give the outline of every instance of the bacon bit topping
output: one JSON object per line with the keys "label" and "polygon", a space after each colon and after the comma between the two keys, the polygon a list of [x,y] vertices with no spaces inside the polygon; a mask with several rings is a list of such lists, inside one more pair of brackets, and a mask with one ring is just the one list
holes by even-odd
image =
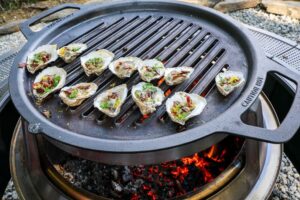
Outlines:
{"label": "bacon bit topping", "polygon": [[186,96],[187,104],[188,107],[192,107],[193,105],[192,101],[190,97],[191,96]]}
{"label": "bacon bit topping", "polygon": [[90,85],[81,85],[76,88],[83,90],[86,90],[90,88]]}
{"label": "bacon bit topping", "polygon": [[173,71],[172,75],[172,77],[173,75],[172,80],[175,80],[179,78],[186,78],[189,73],[189,71],[182,71],[180,72],[176,72],[174,73]]}

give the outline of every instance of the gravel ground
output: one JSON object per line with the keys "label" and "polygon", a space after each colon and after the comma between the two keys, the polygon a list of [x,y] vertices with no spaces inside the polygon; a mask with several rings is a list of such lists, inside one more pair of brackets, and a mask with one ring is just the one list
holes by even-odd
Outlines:
{"label": "gravel ground", "polygon": [[239,11],[233,12],[228,14],[235,19],[243,23],[272,32],[295,41],[299,41],[300,43],[300,20],[294,19],[287,16],[283,16],[272,14],[267,13],[262,9],[258,7],[256,8],[246,9]]}
{"label": "gravel ground", "polygon": [[[259,8],[253,9],[247,9],[230,13],[228,14],[237,20],[249,25],[264,29],[295,41],[300,41],[300,21],[289,17],[270,14],[265,12]],[[293,166],[289,159],[284,154],[279,175],[275,185],[274,190],[270,198],[270,199],[274,200],[289,199],[293,200],[296,199],[300,199],[300,179],[299,174]],[[12,49],[20,46],[18,45],[23,45],[26,41],[21,33],[15,33],[13,34],[4,36],[0,36],[0,54],[7,52]],[[9,182],[6,194],[3,196],[3,200],[9,199],[17,199],[17,195],[14,189],[12,182]]]}
{"label": "gravel ground", "polygon": [[14,49],[19,48],[25,44],[26,43],[26,39],[25,38],[22,34],[21,32],[17,32],[12,34],[1,36],[0,37],[0,50],[1,54],[4,54],[8,52],[13,50]]}

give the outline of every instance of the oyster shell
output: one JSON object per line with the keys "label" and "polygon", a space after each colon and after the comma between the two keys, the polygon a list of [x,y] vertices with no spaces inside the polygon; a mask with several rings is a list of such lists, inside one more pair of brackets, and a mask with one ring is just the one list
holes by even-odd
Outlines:
{"label": "oyster shell", "polygon": [[136,85],[133,86],[131,91],[132,97],[135,102],[139,108],[142,114],[144,115],[152,113],[156,111],[156,107],[161,105],[165,97],[163,91],[158,87],[153,86],[151,83],[141,82]]}
{"label": "oyster shell", "polygon": [[67,87],[62,88],[59,94],[59,96],[65,104],[71,107],[77,106],[81,104],[84,100],[94,95],[98,87],[95,83],[80,83],[73,86]]}
{"label": "oyster shell", "polygon": [[118,59],[109,64],[109,67],[110,71],[121,79],[130,77],[133,73],[133,72],[137,70],[138,66],[141,65],[142,61],[140,58],[134,57],[122,57]]}
{"label": "oyster shell", "polygon": [[184,125],[187,120],[195,116],[200,115],[203,110],[207,104],[206,99],[197,94],[191,94],[184,92],[176,92],[175,94],[166,101],[166,108],[167,112],[171,119],[173,121],[179,124]]}
{"label": "oyster shell", "polygon": [[155,59],[151,59],[147,60],[144,60],[138,68],[138,69],[141,79],[147,82],[151,82],[152,80],[161,78],[164,74],[165,72],[165,68],[163,63]]}
{"label": "oyster shell", "polygon": [[102,112],[110,117],[114,117],[118,115],[120,112],[122,106],[126,99],[128,91],[126,83],[121,85],[117,86],[107,90],[103,92],[96,97],[94,101],[94,107],[98,109]]}
{"label": "oyster shell", "polygon": [[54,67],[49,67],[40,72],[36,77],[33,83],[33,94],[37,100],[42,100],[45,98],[50,94],[58,90],[64,86],[67,74],[65,70],[64,69],[53,66]]}
{"label": "oyster shell", "polygon": [[183,66],[182,67],[170,68],[166,68],[164,77],[166,84],[171,86],[173,85],[177,85],[183,82],[188,79],[193,72],[195,70],[191,67],[187,67]]}
{"label": "oyster shell", "polygon": [[222,95],[226,96],[232,92],[237,88],[241,86],[242,86],[245,81],[244,77],[242,73],[237,71],[231,71],[227,70],[229,71],[222,72],[218,74],[215,78],[215,80],[217,87],[219,91]]}
{"label": "oyster shell", "polygon": [[109,51],[104,49],[99,49],[101,50],[94,51],[80,58],[81,60],[81,64],[87,76],[89,76],[92,74],[100,75],[107,67],[113,59],[114,58],[114,54],[113,53]]}
{"label": "oyster shell", "polygon": [[47,64],[54,61],[58,58],[57,51],[57,45],[45,45],[41,46],[36,49],[28,55],[26,64],[27,68],[27,69],[30,73],[34,74],[37,70],[45,68]]}
{"label": "oyster shell", "polygon": [[69,63],[76,59],[77,56],[81,54],[81,53],[87,49],[87,45],[82,43],[73,43],[66,46],[64,46],[57,50],[57,53],[59,57],[63,59],[66,63]]}

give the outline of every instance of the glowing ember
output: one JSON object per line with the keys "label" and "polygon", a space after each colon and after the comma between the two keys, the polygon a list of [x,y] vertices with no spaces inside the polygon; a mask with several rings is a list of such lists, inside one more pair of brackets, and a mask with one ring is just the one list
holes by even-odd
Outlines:
{"label": "glowing ember", "polygon": [[169,88],[165,93],[165,97],[168,97],[172,92],[171,88],[170,90]]}
{"label": "glowing ember", "polygon": [[164,82],[164,78],[162,78],[158,81],[157,86],[159,86]]}

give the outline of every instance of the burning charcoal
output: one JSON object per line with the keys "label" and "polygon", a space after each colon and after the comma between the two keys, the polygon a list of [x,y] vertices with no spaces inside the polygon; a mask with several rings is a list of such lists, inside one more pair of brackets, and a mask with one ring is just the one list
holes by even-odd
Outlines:
{"label": "burning charcoal", "polygon": [[114,180],[118,180],[119,175],[117,170],[113,169],[111,171],[112,176]]}
{"label": "burning charcoal", "polygon": [[131,174],[123,174],[122,177],[122,179],[125,183],[131,181],[133,177],[132,176]]}
{"label": "burning charcoal", "polygon": [[119,193],[123,191],[123,187],[119,184],[114,181],[111,181],[111,183],[113,190]]}
{"label": "burning charcoal", "polygon": [[132,173],[131,172],[130,168],[128,166],[124,166],[124,172],[123,173],[128,174]]}
{"label": "burning charcoal", "polygon": [[115,191],[111,190],[110,193],[113,198],[114,196],[114,199],[122,199],[121,196],[122,195],[117,194]]}
{"label": "burning charcoal", "polygon": [[145,181],[141,179],[137,179],[134,184],[137,188],[140,188],[141,186],[144,182]]}
{"label": "burning charcoal", "polygon": [[[126,166],[117,166],[107,165],[72,157],[65,163],[61,165],[61,169],[58,170],[70,183],[77,187],[82,188],[98,195],[111,199],[129,199],[133,200],[146,199],[166,199],[181,198],[185,194],[192,191],[204,185],[208,182],[212,180],[222,172],[235,157],[243,145],[244,140],[238,140],[233,137],[230,137],[217,144],[217,148],[213,151],[212,148],[178,160],[163,163],[159,165],[155,165],[145,166],[141,165],[132,167]],[[226,147],[231,143],[235,144],[232,149]]]}
{"label": "burning charcoal", "polygon": [[138,188],[134,186],[136,185],[133,184],[133,182],[129,182],[124,188],[124,192],[128,194],[132,193],[136,193]]}
{"label": "burning charcoal", "polygon": [[168,198],[170,198],[174,197],[175,193],[175,192],[174,188],[170,188],[168,192],[167,193]]}
{"label": "burning charcoal", "polygon": [[180,192],[184,192],[184,190],[179,180],[174,181],[176,182],[176,186]]}

